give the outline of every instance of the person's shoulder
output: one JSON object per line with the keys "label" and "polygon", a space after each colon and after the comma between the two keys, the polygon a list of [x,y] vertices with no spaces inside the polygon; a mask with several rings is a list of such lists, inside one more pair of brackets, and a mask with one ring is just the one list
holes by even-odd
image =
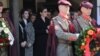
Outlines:
{"label": "person's shoulder", "polygon": [[29,20],[28,25],[31,25],[33,23],[30,21]]}
{"label": "person's shoulder", "polygon": [[82,16],[77,16],[76,20],[77,19],[78,20],[82,20],[83,19]]}
{"label": "person's shoulder", "polygon": [[73,22],[78,22],[82,20],[82,16],[77,16],[74,20],[73,18]]}
{"label": "person's shoulder", "polygon": [[78,19],[82,18],[82,16],[77,16],[77,20]]}
{"label": "person's shoulder", "polygon": [[59,16],[56,16],[51,19],[54,20],[55,20],[59,18]]}
{"label": "person's shoulder", "polygon": [[38,17],[39,18],[36,18],[34,22],[35,22],[35,23],[40,21],[42,19]]}
{"label": "person's shoulder", "polygon": [[19,23],[22,24],[25,22],[22,20],[20,20]]}

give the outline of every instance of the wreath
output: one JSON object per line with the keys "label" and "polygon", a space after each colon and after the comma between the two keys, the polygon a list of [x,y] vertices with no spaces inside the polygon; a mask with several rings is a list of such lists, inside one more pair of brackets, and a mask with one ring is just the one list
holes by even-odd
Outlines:
{"label": "wreath", "polygon": [[[100,50],[96,47],[96,40],[97,30],[93,27],[89,26],[91,27],[88,27],[82,31],[81,32],[78,39],[75,43],[75,55],[80,56],[93,56]],[[98,50],[95,49],[97,48]]]}
{"label": "wreath", "polygon": [[[4,21],[0,20],[0,48],[7,47],[9,45],[9,41],[8,37],[9,35],[8,34],[9,30]],[[1,17],[0,19],[2,19]]]}

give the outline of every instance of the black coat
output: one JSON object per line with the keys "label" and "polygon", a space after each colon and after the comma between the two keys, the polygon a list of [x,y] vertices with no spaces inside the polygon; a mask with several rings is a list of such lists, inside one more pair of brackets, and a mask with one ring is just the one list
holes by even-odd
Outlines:
{"label": "black coat", "polygon": [[41,18],[37,18],[33,24],[34,24],[35,32],[35,38],[34,51],[34,56],[45,56],[46,47],[48,35],[46,31],[48,26],[49,26],[50,22],[50,20],[46,18],[45,19],[45,23]]}

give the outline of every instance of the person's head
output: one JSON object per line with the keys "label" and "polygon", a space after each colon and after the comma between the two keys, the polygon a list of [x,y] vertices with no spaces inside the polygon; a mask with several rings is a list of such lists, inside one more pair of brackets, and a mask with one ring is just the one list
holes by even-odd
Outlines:
{"label": "person's head", "polygon": [[78,13],[77,12],[73,12],[72,11],[71,16],[72,19],[76,19],[78,15]]}
{"label": "person's head", "polygon": [[33,23],[34,22],[36,18],[36,14],[32,14],[30,15],[30,19]]}
{"label": "person's head", "polygon": [[50,11],[48,11],[47,14],[47,18],[50,19],[52,18],[52,15]]}
{"label": "person's head", "polygon": [[9,8],[4,8],[2,12],[3,15],[5,16],[9,16]]}
{"label": "person's head", "polygon": [[69,12],[71,4],[69,1],[65,0],[59,0],[58,2],[58,6],[59,12],[63,13],[64,14],[71,14]]}
{"label": "person's head", "polygon": [[21,18],[28,19],[29,17],[29,11],[27,9],[23,9],[23,11],[22,9],[20,14]]}
{"label": "person's head", "polygon": [[3,3],[1,1],[0,3],[0,13],[2,13],[3,7]]}
{"label": "person's head", "polygon": [[82,14],[84,14],[90,16],[91,15],[92,7],[93,9],[93,4],[87,1],[83,1],[80,5],[81,6],[81,10],[80,8]]}
{"label": "person's head", "polygon": [[46,7],[41,7],[39,11],[40,15],[40,16],[45,17],[47,17],[48,12],[47,14],[48,11]]}
{"label": "person's head", "polygon": [[32,9],[26,9],[28,10],[30,15],[32,14]]}

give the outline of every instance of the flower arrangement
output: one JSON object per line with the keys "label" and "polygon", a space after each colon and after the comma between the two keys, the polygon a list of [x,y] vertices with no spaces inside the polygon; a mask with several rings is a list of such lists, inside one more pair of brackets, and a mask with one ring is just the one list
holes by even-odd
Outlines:
{"label": "flower arrangement", "polygon": [[78,56],[94,56],[95,54],[98,50],[97,51],[93,50],[96,48],[96,42],[95,44],[96,36],[97,32],[96,29],[90,26],[91,27],[88,27],[81,32],[78,39],[75,43],[75,54]]}
{"label": "flower arrangement", "polygon": [[[4,21],[0,20],[0,48],[5,47],[7,47],[9,45],[9,41],[8,37],[9,35],[8,34],[9,30],[6,25]],[[1,19],[1,18],[0,17],[0,19]]]}

